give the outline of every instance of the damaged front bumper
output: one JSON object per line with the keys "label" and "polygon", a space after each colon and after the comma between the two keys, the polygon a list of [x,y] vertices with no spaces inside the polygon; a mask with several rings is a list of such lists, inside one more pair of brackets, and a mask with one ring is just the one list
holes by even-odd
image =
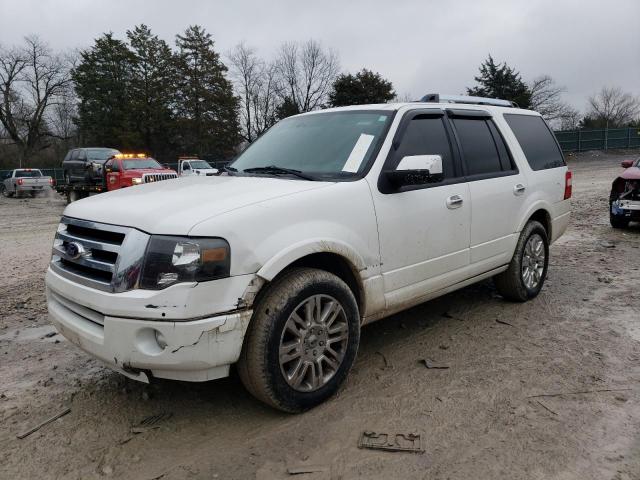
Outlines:
{"label": "damaged front bumper", "polygon": [[632,220],[640,220],[640,201],[619,199],[615,200],[611,203],[611,214],[622,218],[626,218]]}
{"label": "damaged front bumper", "polygon": [[[64,337],[85,351],[101,360],[111,368],[131,378],[147,382],[149,375],[160,378],[188,381],[206,381],[228,376],[230,365],[238,360],[246,330],[253,311],[247,306],[231,308],[224,312],[204,316],[166,320],[147,318],[130,318],[136,309],[131,309],[130,317],[114,314],[122,308],[118,304],[137,301],[140,306],[136,313],[143,312],[155,317],[163,314],[163,308],[146,309],[149,299],[139,298],[140,292],[126,292],[130,294],[111,294],[94,290],[87,292],[87,288],[68,281],[50,270],[47,274],[47,301],[50,320]],[[107,311],[94,309],[96,304],[101,304],[106,297],[113,305]],[[171,308],[172,317],[179,313]],[[185,313],[191,309],[185,308],[181,313]]]}

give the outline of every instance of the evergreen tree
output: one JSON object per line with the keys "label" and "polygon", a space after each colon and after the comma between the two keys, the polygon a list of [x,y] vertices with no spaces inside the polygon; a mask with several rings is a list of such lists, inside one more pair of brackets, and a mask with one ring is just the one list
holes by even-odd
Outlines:
{"label": "evergreen tree", "polygon": [[276,108],[276,118],[279,120],[301,113],[296,103],[290,97],[286,96]]}
{"label": "evergreen tree", "polygon": [[475,87],[466,89],[469,95],[509,100],[517,103],[520,108],[530,108],[531,102],[531,93],[529,88],[522,80],[519,73],[505,63],[500,64],[496,64],[490,54],[488,58],[480,67],[480,75],[475,77],[475,80],[479,85]]}
{"label": "evergreen tree", "polygon": [[131,127],[131,98],[129,90],[131,83],[131,74],[134,58],[124,42],[113,38],[113,33],[108,33],[95,40],[94,47],[80,52],[80,62],[73,72],[73,78],[78,99],[78,124],[82,143],[86,145],[128,149],[140,144]]}
{"label": "evergreen tree", "polygon": [[238,100],[234,95],[231,83],[225,77],[228,68],[223,64],[214,48],[214,43],[210,34],[198,25],[187,28],[183,35],[177,35],[176,44],[179,50],[175,58],[177,89],[176,108],[179,118],[180,141],[183,150],[203,155],[218,157],[227,157],[232,155],[239,142]]}
{"label": "evergreen tree", "polygon": [[364,69],[355,75],[349,74],[343,74],[337,77],[333,85],[333,88],[329,95],[329,104],[334,107],[341,106],[381,103],[385,103],[391,100],[396,96],[391,82],[385,79],[378,73]]}
{"label": "evergreen tree", "polygon": [[175,89],[174,84],[175,80],[173,54],[168,44],[151,33],[150,29],[146,25],[142,24],[127,32],[133,56],[129,93],[131,100],[131,124],[135,130],[137,139],[141,142],[136,148],[146,150],[160,158],[168,158],[171,147],[171,141],[175,133],[172,108]]}

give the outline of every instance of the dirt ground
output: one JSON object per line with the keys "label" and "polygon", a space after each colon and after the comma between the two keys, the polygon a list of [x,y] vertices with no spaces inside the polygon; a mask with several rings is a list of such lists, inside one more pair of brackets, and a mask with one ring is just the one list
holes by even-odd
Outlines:
{"label": "dirt ground", "polygon": [[[483,282],[364,328],[356,366],[338,396],[304,415],[286,415],[264,406],[245,393],[237,377],[201,384],[162,381],[146,386],[113,373],[57,335],[47,319],[43,280],[54,232],[64,205],[60,198],[0,199],[0,479],[90,479],[101,478],[164,479],[275,479],[292,477],[286,470],[299,465],[316,465],[325,471],[295,476],[301,479],[594,479],[640,479],[640,225],[621,232],[609,226],[607,212],[608,188],[619,170],[619,161],[632,155],[594,152],[568,159],[574,174],[573,218],[568,232],[552,247],[548,282],[537,299],[524,304],[507,303],[496,294],[491,282]],[[425,454],[403,453],[358,449],[359,434],[370,430],[389,433],[420,433],[424,439]],[[70,413],[21,440],[15,436],[69,406]],[[147,417],[166,413],[152,428],[132,429]],[[419,360],[427,358],[449,369],[428,369]]]}

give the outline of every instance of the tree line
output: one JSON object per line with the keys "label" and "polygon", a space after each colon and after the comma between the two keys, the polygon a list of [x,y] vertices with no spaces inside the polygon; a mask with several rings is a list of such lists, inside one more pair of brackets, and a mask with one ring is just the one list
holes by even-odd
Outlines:
{"label": "tree line", "polygon": [[[271,59],[262,58],[256,49],[241,43],[225,54],[218,50],[210,33],[200,26],[190,26],[170,44],[156,35],[145,24],[126,31],[126,38],[116,38],[113,33],[106,33],[95,39],[93,45],[77,52],[56,53],[39,37],[26,37],[22,45],[10,47],[0,46],[0,169],[28,163],[34,166],[57,166],[66,151],[74,146],[108,146],[125,151],[146,152],[164,162],[174,161],[178,155],[197,155],[210,160],[228,159],[257,138],[279,120],[288,116],[327,107],[410,100],[397,94],[391,81],[368,69],[352,73],[341,72],[338,53],[315,40],[283,43]],[[524,81],[516,69],[489,56],[480,66],[474,85],[467,89],[466,94],[512,100],[521,107],[538,110],[555,128],[611,128],[639,123],[640,101],[619,88],[604,88],[589,98],[589,110],[582,114],[563,101],[565,90],[548,75],[542,75],[529,82]]]}

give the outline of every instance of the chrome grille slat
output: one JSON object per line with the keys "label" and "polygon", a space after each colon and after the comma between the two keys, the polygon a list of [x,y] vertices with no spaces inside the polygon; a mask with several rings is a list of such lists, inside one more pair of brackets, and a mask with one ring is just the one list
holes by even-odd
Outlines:
{"label": "chrome grille slat", "polygon": [[58,232],[57,237],[65,241],[76,241],[82,243],[86,246],[92,249],[97,249],[111,252],[116,253],[120,250],[120,246],[115,244],[98,242],[71,235],[65,232]]}
{"label": "chrome grille slat", "polygon": [[[51,265],[52,270],[72,281],[97,289],[112,292],[122,292],[136,287],[149,235],[132,228],[94,222],[67,217],[62,217],[53,245]],[[67,229],[73,230],[73,234],[68,232]]]}
{"label": "chrome grille slat", "polygon": [[165,180],[173,179],[177,178],[177,173],[149,173],[147,174],[143,174],[142,178],[144,183],[152,183]]}
{"label": "chrome grille slat", "polygon": [[81,257],[77,259],[72,258],[63,251],[58,248],[54,246],[52,250],[53,255],[57,255],[66,260],[84,266],[93,268],[104,271],[111,272],[115,272],[115,264],[112,264],[93,259],[89,257]]}

